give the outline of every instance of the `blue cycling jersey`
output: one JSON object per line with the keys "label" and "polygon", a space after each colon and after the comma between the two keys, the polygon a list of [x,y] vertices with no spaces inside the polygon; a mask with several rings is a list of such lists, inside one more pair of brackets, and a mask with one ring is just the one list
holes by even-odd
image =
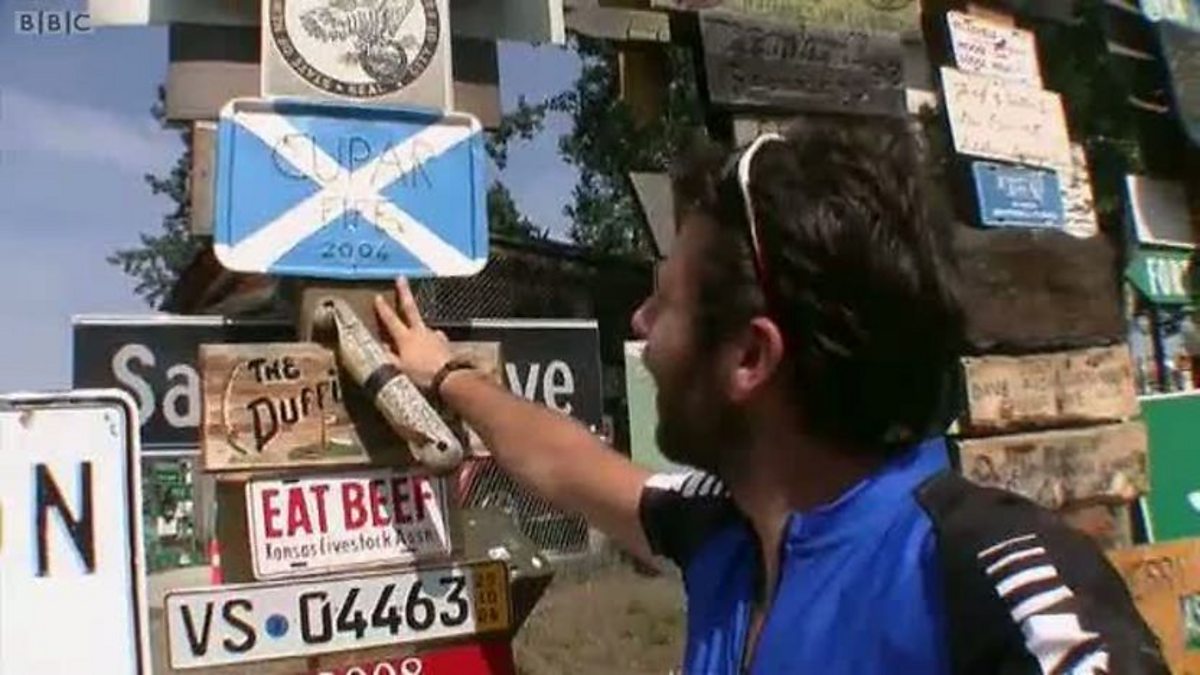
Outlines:
{"label": "blue cycling jersey", "polygon": [[[949,469],[947,443],[940,437],[920,444],[890,459],[881,469],[825,507],[791,514],[782,546],[779,579],[753,653],[744,654],[761,570],[758,539],[715,478],[701,474],[658,475],[646,483],[640,514],[653,550],[674,560],[683,571],[688,611],[684,672],[690,675],[870,675],[1166,672],[1150,632],[1134,608],[1125,588],[1094,544],[1060,524],[1046,512],[1010,494],[973,486]],[[1108,669],[1111,662],[1125,663],[1125,669]]]}

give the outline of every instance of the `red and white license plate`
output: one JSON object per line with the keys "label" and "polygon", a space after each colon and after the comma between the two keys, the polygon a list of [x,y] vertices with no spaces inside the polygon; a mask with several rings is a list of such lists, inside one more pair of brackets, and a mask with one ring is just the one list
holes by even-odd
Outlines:
{"label": "red and white license plate", "polygon": [[173,669],[187,669],[363,649],[507,631],[511,621],[507,567],[501,562],[487,562],[307,582],[278,582],[220,587],[167,594],[166,604],[169,661]]}
{"label": "red and white license plate", "polygon": [[311,673],[311,675],[515,675],[515,667],[511,645],[508,641],[490,641],[456,646],[411,656],[375,661],[358,665],[324,669]]}
{"label": "red and white license plate", "polygon": [[449,555],[452,548],[447,483],[444,479],[391,469],[376,469],[297,479],[250,480],[246,486],[247,514],[254,574],[260,580],[356,570],[373,565],[394,564]]}

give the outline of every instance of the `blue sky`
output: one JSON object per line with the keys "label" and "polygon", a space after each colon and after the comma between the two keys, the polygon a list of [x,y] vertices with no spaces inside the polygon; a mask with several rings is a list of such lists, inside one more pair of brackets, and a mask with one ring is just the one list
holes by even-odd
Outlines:
{"label": "blue sky", "polygon": [[[0,0],[0,243],[0,313],[6,324],[0,343],[0,392],[70,387],[70,316],[87,313],[147,313],[149,307],[132,293],[132,281],[103,259],[112,251],[137,244],[138,233],[158,231],[162,217],[172,206],[168,198],[153,196],[141,176],[168,171],[183,148],[177,133],[160,130],[149,114],[157,86],[166,78],[167,32],[161,27],[110,28],[75,36],[16,36],[14,11],[32,9],[85,10],[87,0]],[[504,178],[520,207],[534,222],[561,237],[567,225],[562,212],[577,174],[557,157],[557,137],[569,127],[567,118],[552,118],[546,132],[531,142],[514,147]],[[568,87],[578,71],[578,59],[562,48],[505,43],[501,49],[502,99],[507,109],[522,95],[535,100]]]}

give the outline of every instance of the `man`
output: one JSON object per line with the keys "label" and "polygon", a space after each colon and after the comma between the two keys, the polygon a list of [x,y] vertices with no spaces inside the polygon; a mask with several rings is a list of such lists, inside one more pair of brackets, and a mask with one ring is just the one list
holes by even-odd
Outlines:
{"label": "man", "polygon": [[917,145],[901,122],[864,121],[798,128],[790,137],[764,136],[726,161],[704,152],[688,160],[675,177],[679,229],[676,249],[659,270],[656,290],[632,319],[636,331],[646,339],[645,360],[658,385],[659,441],[665,456],[702,471],[678,476],[649,475],[563,416],[519,399],[450,358],[444,337],[426,328],[406,283],[399,281],[399,315],[380,298],[376,308],[396,347],[398,367],[477,430],[506,471],[562,508],[578,511],[638,557],[667,556],[682,568],[688,602],[685,672],[695,674],[1151,673],[1167,672],[1153,638],[1119,579],[1094,545],[1021,498],[969,485],[949,468],[942,398],[959,349],[962,320],[949,280],[941,223],[930,212]]}

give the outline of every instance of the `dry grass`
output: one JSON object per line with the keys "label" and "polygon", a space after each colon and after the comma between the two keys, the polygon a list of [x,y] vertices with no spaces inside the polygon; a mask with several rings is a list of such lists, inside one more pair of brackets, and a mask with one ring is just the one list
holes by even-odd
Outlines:
{"label": "dry grass", "polygon": [[610,675],[616,673],[631,675],[666,675],[679,669],[685,632],[682,587],[679,578],[673,574],[651,578],[640,575],[625,563],[610,563],[585,570],[562,570],[514,642],[519,675]]}

